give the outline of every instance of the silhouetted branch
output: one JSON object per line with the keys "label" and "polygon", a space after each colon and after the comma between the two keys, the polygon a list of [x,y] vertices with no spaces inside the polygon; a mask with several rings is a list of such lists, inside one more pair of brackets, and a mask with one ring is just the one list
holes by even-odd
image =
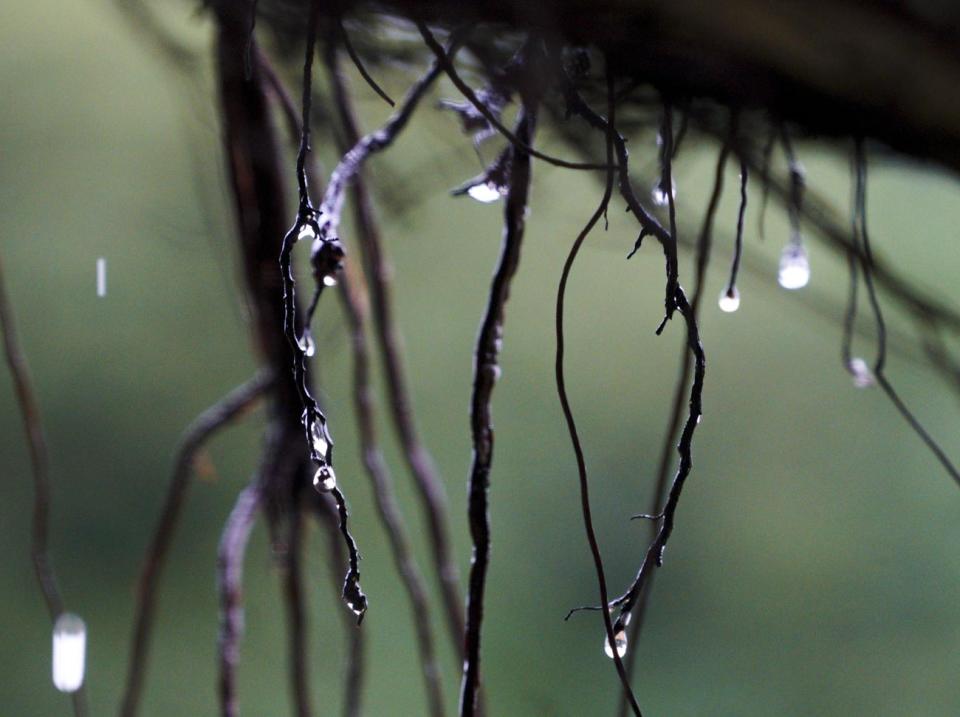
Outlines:
{"label": "silhouetted branch", "polygon": [[282,581],[287,617],[288,630],[289,668],[294,709],[297,717],[310,717],[312,713],[310,702],[307,631],[302,563],[303,539],[303,516],[299,505],[289,516],[286,549],[282,570]]}
{"label": "silhouetted branch", "polygon": [[124,717],[134,717],[139,707],[158,594],[158,586],[189,485],[198,453],[209,439],[220,429],[244,414],[272,384],[272,378],[268,371],[262,371],[251,379],[238,387],[198,416],[183,433],[174,463],[174,470],[154,533],[144,558],[138,583],[134,622],[124,695],[120,713]]}
{"label": "silhouetted branch", "polygon": [[356,51],[342,22],[339,18],[337,22],[339,32],[339,36],[345,49],[356,68],[373,91],[392,107],[394,107],[395,103],[373,78],[367,70],[362,60]]}
{"label": "silhouetted branch", "polygon": [[516,134],[522,145],[513,148],[510,164],[510,180],[504,215],[504,226],[501,252],[493,278],[475,349],[473,386],[470,414],[473,456],[468,482],[468,514],[473,546],[466,614],[465,659],[460,701],[460,717],[472,717],[475,713],[478,690],[481,682],[480,663],[480,644],[484,603],[484,593],[490,548],[490,533],[488,507],[489,478],[493,459],[494,436],[491,411],[492,392],[500,372],[499,354],[502,341],[505,306],[509,297],[511,281],[519,265],[531,175],[530,155],[522,149],[532,143],[536,122],[536,107],[525,101],[518,115]]}
{"label": "silhouetted branch", "polygon": [[[418,491],[427,520],[436,573],[440,582],[449,632],[457,655],[463,656],[463,622],[458,571],[450,546],[448,512],[445,492],[430,455],[420,438],[416,427],[401,349],[401,337],[393,315],[393,304],[390,291],[391,268],[385,253],[368,192],[360,171],[370,155],[389,147],[403,129],[419,102],[439,75],[440,69],[436,61],[406,94],[400,108],[380,130],[360,138],[360,130],[341,77],[336,71],[331,73],[331,82],[336,106],[347,142],[352,145],[333,173],[324,197],[321,210],[330,232],[336,232],[346,186],[353,182],[358,243],[360,247],[371,289],[374,323],[386,379],[390,416]],[[456,51],[457,43],[453,39],[450,52]]]}
{"label": "silhouetted branch", "polygon": [[577,462],[584,527],[596,571],[607,642],[625,693],[635,714],[639,716],[641,712],[631,688],[617,645],[615,633],[608,606],[609,600],[601,553],[594,530],[589,495],[589,485],[584,454],[565,387],[564,362],[565,345],[564,338],[564,305],[567,282],[574,262],[586,237],[606,211],[612,194],[614,177],[614,121],[613,80],[608,71],[608,119],[604,119],[590,111],[591,115],[599,119],[607,137],[607,169],[605,189],[599,206],[575,240],[565,262],[559,283],[556,306],[556,356],[555,369],[558,394]]}

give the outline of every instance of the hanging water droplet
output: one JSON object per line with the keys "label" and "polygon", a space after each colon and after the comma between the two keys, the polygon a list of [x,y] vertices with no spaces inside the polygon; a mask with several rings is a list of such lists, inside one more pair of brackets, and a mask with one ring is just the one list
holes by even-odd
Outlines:
{"label": "hanging water droplet", "polygon": [[483,203],[491,203],[500,199],[502,196],[500,189],[492,182],[482,182],[472,186],[467,189],[467,194],[472,198]]}
{"label": "hanging water droplet", "polygon": [[96,290],[97,296],[101,298],[106,297],[107,291],[107,286],[106,282],[107,278],[107,266],[105,257],[99,257],[96,261]]}
{"label": "hanging water droplet", "polygon": [[[651,191],[651,198],[655,205],[662,207],[668,205],[669,199],[663,179],[656,182]],[[677,187],[676,178],[671,175],[671,193],[674,201],[676,201],[677,193]]]}
{"label": "hanging water droplet", "polygon": [[703,419],[703,415],[702,414],[698,414],[696,418],[696,424],[699,426]]}
{"label": "hanging water droplet", "polygon": [[300,349],[306,356],[311,357],[315,354],[315,344],[312,337],[312,334],[308,328],[298,340],[298,345]]}
{"label": "hanging water droplet", "polygon": [[[616,648],[617,656],[622,657],[627,653],[627,636],[625,630],[621,630],[614,635],[614,643]],[[609,658],[613,659],[614,655],[613,648],[610,644],[609,640],[605,635],[604,640],[604,649],[605,653]]]}
{"label": "hanging water droplet", "polygon": [[866,388],[874,385],[875,381],[874,377],[868,365],[864,359],[858,357],[850,358],[848,365],[848,371],[852,374],[854,386],[858,388]]}
{"label": "hanging water droplet", "polygon": [[322,466],[317,471],[314,477],[313,482],[314,488],[320,492],[329,492],[334,490],[337,486],[335,472],[331,466]]}
{"label": "hanging water droplet", "polygon": [[84,681],[86,642],[86,625],[80,617],[71,613],[63,613],[57,619],[53,628],[52,678],[55,687],[62,692],[74,692],[80,689]]}
{"label": "hanging water droplet", "polygon": [[337,285],[337,278],[332,274],[328,274],[323,277],[322,282],[325,287],[333,287]]}
{"label": "hanging water droplet", "polygon": [[778,278],[779,283],[784,289],[793,290],[803,288],[808,284],[810,277],[810,268],[807,254],[802,244],[792,241],[784,248],[780,258]]}
{"label": "hanging water droplet", "polygon": [[732,313],[737,311],[740,305],[740,296],[737,288],[735,286],[727,289],[722,292],[718,301],[718,305],[721,311],[728,313]]}
{"label": "hanging water droplet", "polygon": [[315,421],[311,427],[311,441],[314,452],[323,458],[326,458],[329,448],[329,444],[325,437],[323,430],[319,421]]}
{"label": "hanging water droplet", "polygon": [[301,226],[297,237],[298,241],[301,240],[313,240],[317,238],[316,232],[312,225],[308,223]]}

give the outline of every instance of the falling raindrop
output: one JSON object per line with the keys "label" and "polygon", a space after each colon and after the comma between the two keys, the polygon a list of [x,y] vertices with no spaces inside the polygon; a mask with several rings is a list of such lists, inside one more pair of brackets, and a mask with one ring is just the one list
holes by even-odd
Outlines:
{"label": "falling raindrop", "polygon": [[[655,205],[663,207],[668,204],[669,198],[665,188],[664,180],[662,179],[655,183],[651,191],[651,198]],[[671,176],[671,192],[673,200],[676,201],[677,193],[677,185],[675,177]]]}
{"label": "falling raindrop", "polygon": [[313,482],[314,488],[319,492],[329,492],[334,490],[337,486],[335,472],[331,466],[321,466],[317,471],[314,477]]}
{"label": "falling raindrop", "polygon": [[858,357],[850,358],[847,367],[853,378],[854,386],[858,388],[866,388],[874,385],[875,381],[874,377],[868,365],[864,359]]}
{"label": "falling raindrop", "polygon": [[56,620],[53,630],[53,644],[52,677],[55,687],[62,692],[74,692],[80,689],[84,681],[86,642],[86,625],[80,617],[71,613],[63,613]]}
{"label": "falling raindrop", "polygon": [[[627,636],[625,631],[622,629],[614,635],[614,642],[616,649],[617,656],[622,658],[627,653]],[[604,649],[605,653],[609,658],[613,659],[614,655],[613,648],[610,644],[609,640],[605,635],[604,640]]]}
{"label": "falling raindrop", "polygon": [[737,311],[740,305],[740,296],[737,288],[734,286],[723,291],[720,296],[718,301],[718,305],[721,311],[728,313],[732,313]]}
{"label": "falling raindrop", "polygon": [[96,261],[96,290],[97,296],[101,298],[106,297],[107,291],[107,265],[105,257],[99,257]]}
{"label": "falling raindrop", "polygon": [[785,289],[792,290],[803,288],[808,284],[810,277],[810,269],[808,257],[803,245],[795,241],[791,241],[784,249],[780,257],[778,280],[780,285]]}
{"label": "falling raindrop", "polygon": [[483,182],[470,186],[467,190],[467,194],[472,198],[482,203],[491,203],[500,199],[503,195],[499,188],[492,182]]}

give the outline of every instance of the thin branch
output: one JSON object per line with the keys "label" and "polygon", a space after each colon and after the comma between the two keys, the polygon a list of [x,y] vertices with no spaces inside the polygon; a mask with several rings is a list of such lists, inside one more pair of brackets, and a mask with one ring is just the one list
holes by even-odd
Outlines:
{"label": "thin branch", "polygon": [[[3,336],[4,351],[24,425],[30,459],[34,493],[32,524],[31,556],[37,580],[52,624],[64,611],[64,604],[48,548],[50,502],[49,456],[39,406],[33,386],[28,364],[19,344],[12,307],[6,289],[3,265],[0,260],[0,330]],[[75,716],[81,717],[87,713],[85,690],[81,687],[70,695]]]}
{"label": "thin branch", "polygon": [[268,371],[262,371],[200,414],[185,430],[176,453],[173,475],[168,486],[164,504],[144,559],[138,583],[132,636],[124,694],[120,714],[124,717],[133,717],[139,709],[158,594],[158,586],[181,512],[199,451],[217,431],[243,415],[272,386],[272,378]]}
{"label": "thin branch", "polygon": [[453,58],[440,44],[426,25],[421,22],[417,22],[417,26],[427,46],[435,55],[440,66],[460,92],[484,117],[489,123],[516,147],[530,155],[553,165],[569,169],[588,170],[605,170],[609,168],[604,164],[580,163],[559,159],[543,153],[522,142],[521,138],[504,126],[459,75],[453,64]]}
{"label": "thin branch", "polygon": [[873,372],[878,384],[913,430],[920,437],[951,477],[960,485],[960,472],[935,440],[906,405],[887,378],[884,371],[886,364],[886,327],[873,278],[874,264],[867,226],[866,197],[866,160],[862,140],[858,140],[856,146],[856,213],[859,220],[859,232],[863,252],[859,255],[869,301],[875,318],[878,338],[877,353],[873,368]]}
{"label": "thin branch", "polygon": [[[344,79],[335,67],[331,67],[330,77],[336,106],[347,142],[353,145],[333,174],[322,206],[331,207],[324,216],[330,223],[331,231],[336,231],[344,189],[352,180],[357,236],[372,294],[374,324],[385,374],[391,420],[401,445],[406,462],[415,482],[427,521],[435,569],[440,585],[451,640],[458,657],[462,660],[464,627],[457,565],[451,547],[447,501],[442,481],[437,474],[431,455],[421,440],[416,426],[401,348],[402,341],[394,316],[390,285],[391,267],[385,252],[368,191],[362,176],[362,166],[370,154],[388,147],[403,128],[418,103],[439,73],[439,66],[435,63],[407,94],[400,109],[382,129],[361,139],[359,126],[350,102]],[[336,181],[340,189],[333,188]]]}
{"label": "thin branch", "polygon": [[218,646],[219,664],[219,694],[222,717],[238,717],[239,711],[236,690],[236,670],[239,660],[239,644],[243,629],[242,584],[243,564],[247,543],[260,502],[260,484],[255,480],[240,493],[224,528],[218,551],[217,564],[217,579],[220,598],[220,630]]}
{"label": "thin branch", "polygon": [[[360,717],[366,674],[365,645],[364,630],[345,616],[344,627],[347,637],[347,649],[343,667],[345,675],[345,689],[343,713],[345,717]],[[333,584],[338,585],[340,577],[346,568],[346,561],[339,535],[337,511],[334,503],[323,494],[311,493],[308,499],[310,506],[322,528],[327,532],[329,555],[327,564],[330,569]]]}
{"label": "thin branch", "polygon": [[742,257],[744,221],[748,198],[747,192],[748,176],[748,165],[740,159],[740,198],[736,228],[734,252],[728,281],[725,294],[731,295],[735,293],[740,264]]}
{"label": "thin branch", "polygon": [[373,91],[385,101],[389,106],[394,107],[395,103],[373,78],[367,70],[362,60],[356,51],[343,24],[342,19],[338,19],[337,24],[341,41],[351,60],[363,78]]}
{"label": "thin branch", "polygon": [[[470,413],[472,444],[472,461],[468,482],[468,514],[473,547],[466,612],[465,657],[460,702],[460,717],[471,717],[476,714],[477,695],[481,683],[480,660],[481,635],[484,605],[484,594],[490,551],[489,505],[488,496],[494,444],[491,406],[493,389],[500,372],[498,360],[502,342],[505,307],[509,297],[511,282],[519,264],[528,201],[531,172],[530,154],[515,146],[510,162],[510,184],[505,206],[502,246],[476,344],[474,360],[474,376]],[[525,100],[518,115],[516,134],[524,146],[529,146],[533,140],[536,122],[536,106]]]}
{"label": "thin branch", "polygon": [[564,362],[564,304],[567,284],[573,264],[586,237],[606,211],[612,194],[614,177],[613,165],[614,141],[614,92],[612,76],[608,67],[607,77],[608,93],[608,120],[600,118],[606,133],[607,161],[608,167],[604,192],[600,204],[574,242],[565,262],[559,284],[556,305],[556,357],[555,370],[558,395],[576,458],[579,480],[584,528],[595,567],[607,641],[621,682],[635,715],[642,715],[632,690],[622,661],[616,646],[615,633],[608,606],[609,599],[602,558],[593,525],[589,494],[589,486],[584,454],[565,387]]}
{"label": "thin branch", "polygon": [[371,481],[377,509],[387,534],[396,566],[409,598],[429,707],[429,714],[440,717],[444,714],[443,700],[430,620],[430,607],[423,579],[412,553],[405,523],[394,493],[392,478],[377,441],[373,396],[370,384],[369,352],[365,335],[366,313],[366,298],[363,294],[361,275],[350,275],[349,270],[341,276],[340,293],[352,340],[354,361],[353,397],[363,462]]}

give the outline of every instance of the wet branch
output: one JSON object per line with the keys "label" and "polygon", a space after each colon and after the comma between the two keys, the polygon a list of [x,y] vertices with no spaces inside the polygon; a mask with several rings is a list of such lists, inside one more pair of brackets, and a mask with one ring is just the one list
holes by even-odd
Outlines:
{"label": "wet branch", "polygon": [[[369,192],[362,173],[363,158],[357,156],[352,192],[358,242],[370,287],[375,330],[386,379],[390,417],[418,491],[427,521],[436,574],[439,581],[449,634],[457,656],[462,659],[464,630],[458,571],[451,547],[447,501],[442,481],[437,473],[430,453],[421,441],[416,425],[401,349],[401,336],[394,317],[390,283],[392,271],[382,240]],[[334,103],[340,118],[346,142],[354,147],[362,146],[359,125],[351,104],[345,81],[337,66],[335,52],[331,49],[327,53]],[[403,127],[394,124],[391,132],[395,135]],[[427,620],[427,613],[423,611],[420,619]]]}
{"label": "wet branch", "polygon": [[310,702],[307,629],[302,565],[303,539],[303,516],[299,506],[292,512],[288,520],[288,531],[281,579],[286,607],[289,657],[288,657],[293,703],[296,717],[310,717],[312,713]]}
{"label": "wet branch", "polygon": [[614,176],[613,162],[614,150],[614,90],[612,77],[608,71],[608,120],[595,116],[600,119],[607,138],[607,161],[608,167],[604,192],[600,204],[574,242],[565,262],[559,283],[556,305],[556,355],[555,370],[558,395],[576,458],[580,488],[583,523],[596,572],[607,642],[624,691],[635,715],[642,715],[631,687],[622,661],[616,646],[615,632],[608,607],[609,599],[601,553],[594,529],[589,496],[589,485],[584,454],[565,387],[564,360],[565,349],[564,334],[564,306],[567,283],[574,262],[586,237],[605,213],[612,195]]}
{"label": "wet branch", "polygon": [[478,691],[481,683],[480,660],[480,646],[484,604],[484,594],[490,551],[489,505],[488,496],[494,444],[494,436],[491,407],[493,389],[500,373],[499,356],[502,341],[505,307],[509,297],[511,281],[519,265],[531,175],[531,155],[519,147],[529,146],[533,140],[536,121],[536,106],[524,101],[518,116],[516,134],[523,144],[513,148],[510,164],[510,180],[504,215],[504,226],[501,252],[493,278],[475,349],[473,387],[470,408],[470,418],[472,442],[472,461],[468,482],[468,515],[473,547],[466,612],[465,657],[460,702],[460,717],[471,717],[476,714]]}

